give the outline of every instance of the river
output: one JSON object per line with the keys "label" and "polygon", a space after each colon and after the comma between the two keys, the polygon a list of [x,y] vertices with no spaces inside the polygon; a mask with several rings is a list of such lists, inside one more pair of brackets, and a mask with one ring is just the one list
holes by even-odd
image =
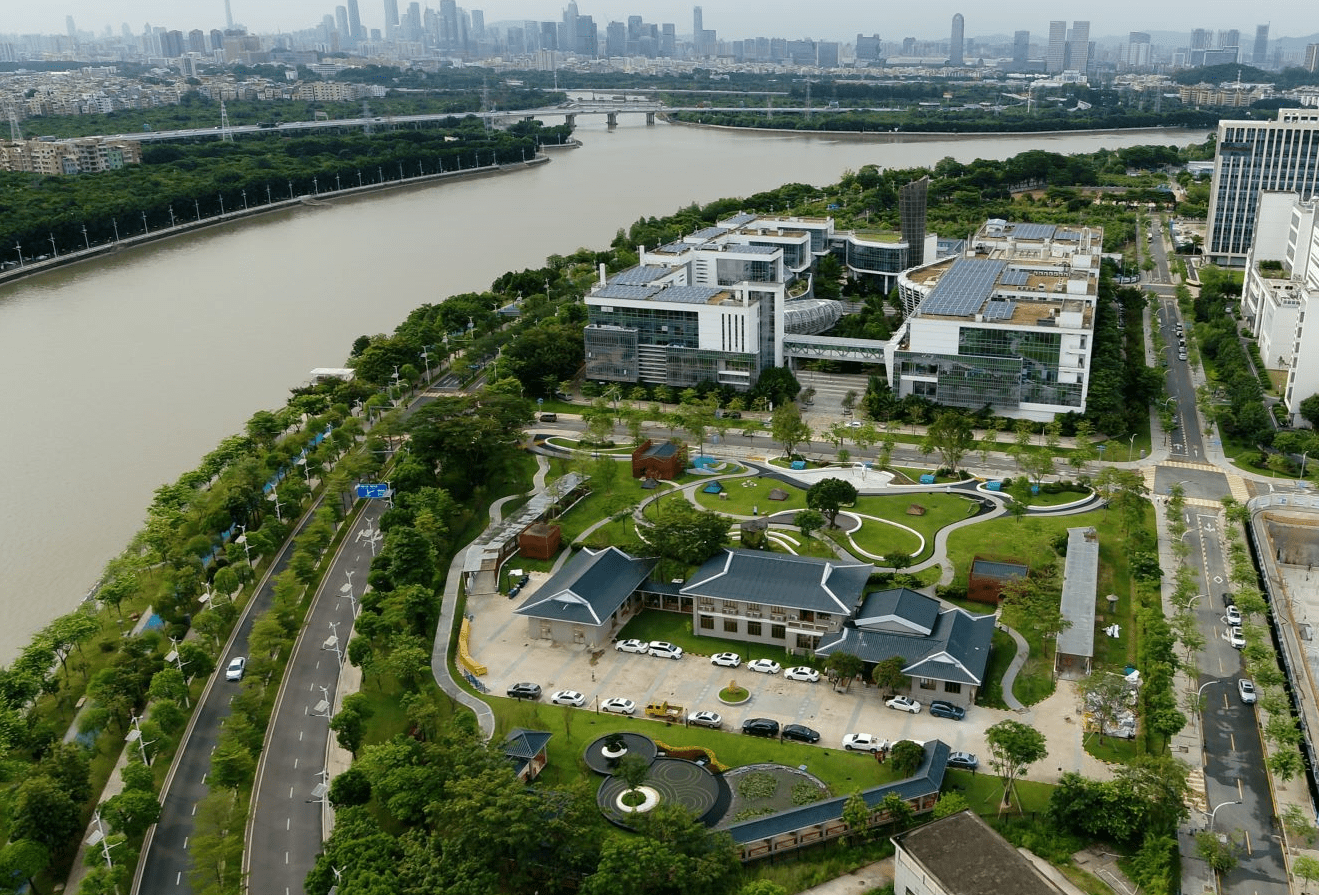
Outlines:
{"label": "river", "polygon": [[1205,137],[1189,131],[939,138],[907,143],[781,133],[743,133],[659,124],[647,128],[635,114],[611,131],[593,116],[578,117],[580,149],[556,151],[551,164],[511,174],[385,192],[262,216],[130,250],[0,288],[0,421],[0,467],[6,470],[9,498],[0,511],[0,662],[9,662],[34,631],[77,605],[104,567],[141,526],[155,488],[173,481],[258,410],[279,407],[312,368],[342,366],[356,336],[391,331],[412,308],[460,292],[483,290],[504,271],[541,266],[546,256],[602,247],[639,217],[665,215],[690,202],[753,194],[791,181],[823,186],[868,163],[897,168],[931,164],[944,157],[1001,159],[1034,148],[1066,153],[1153,143],[1184,145]]}

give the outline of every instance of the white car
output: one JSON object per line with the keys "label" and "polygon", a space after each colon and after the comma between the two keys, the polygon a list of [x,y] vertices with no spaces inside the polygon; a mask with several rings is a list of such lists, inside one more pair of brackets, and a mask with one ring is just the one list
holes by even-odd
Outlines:
{"label": "white car", "polygon": [[730,652],[718,653],[711,657],[711,664],[717,666],[736,668],[740,666],[741,662],[741,658],[738,654]]}
{"label": "white car", "polygon": [[228,665],[226,671],[226,681],[241,681],[245,673],[246,659],[243,657],[236,657]]}
{"label": "white car", "polygon": [[664,658],[676,659],[681,659],[684,653],[682,648],[668,642],[662,641],[653,641],[649,643],[647,651],[649,655]]}
{"label": "white car", "polygon": [[853,419],[847,422],[846,427],[856,429],[862,428],[864,424],[862,421]]}
{"label": "white car", "polygon": [[845,751],[864,751],[873,753],[886,750],[890,747],[888,742],[870,734],[860,733],[850,733],[844,736],[842,743]]}
{"label": "white car", "polygon": [[1242,617],[1238,608],[1234,605],[1226,606],[1225,613],[1225,620],[1228,625],[1240,626],[1242,622]]}
{"label": "white car", "polygon": [[630,715],[634,714],[636,706],[632,700],[620,697],[612,697],[601,702],[600,707],[603,711],[608,712]]}
{"label": "white car", "polygon": [[649,649],[649,643],[635,639],[629,639],[617,642],[615,647],[617,651],[624,652],[643,654],[647,653]]}
{"label": "white car", "polygon": [[747,663],[747,669],[756,672],[774,675],[778,674],[781,670],[781,666],[778,662],[765,658],[761,658]]}
{"label": "white car", "polygon": [[718,728],[722,726],[722,718],[720,714],[716,712],[703,710],[691,713],[688,717],[688,721],[692,725],[714,728]]}
{"label": "white car", "polygon": [[886,706],[892,709],[908,712],[914,714],[919,714],[921,710],[921,704],[917,701],[908,696],[902,695],[898,695],[886,701]]}
{"label": "white car", "polygon": [[1257,693],[1252,681],[1245,679],[1238,679],[1237,683],[1240,700],[1243,704],[1255,704],[1257,701]]}
{"label": "white car", "polygon": [[783,673],[784,679],[816,683],[820,678],[820,673],[815,669],[805,666],[797,666],[786,669]]}
{"label": "white car", "polygon": [[585,704],[585,695],[579,692],[568,690],[562,690],[554,693],[551,697],[550,701],[554,704],[580,707]]}
{"label": "white car", "polygon": [[1224,639],[1228,640],[1231,646],[1237,649],[1244,649],[1246,642],[1241,626],[1230,626],[1224,634]]}

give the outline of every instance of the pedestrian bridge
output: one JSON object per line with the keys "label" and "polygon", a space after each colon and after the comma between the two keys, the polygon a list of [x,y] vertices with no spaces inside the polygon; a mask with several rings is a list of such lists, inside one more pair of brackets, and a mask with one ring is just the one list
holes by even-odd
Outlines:
{"label": "pedestrian bridge", "polygon": [[886,343],[872,340],[812,335],[785,335],[783,342],[784,358],[851,361],[871,364],[887,364],[886,351]]}

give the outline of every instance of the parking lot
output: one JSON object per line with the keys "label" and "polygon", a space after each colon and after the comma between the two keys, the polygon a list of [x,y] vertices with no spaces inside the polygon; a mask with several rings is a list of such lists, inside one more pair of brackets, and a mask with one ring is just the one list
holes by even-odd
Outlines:
{"label": "parking lot", "polygon": [[[524,681],[540,684],[545,702],[557,690],[576,690],[587,696],[584,711],[595,711],[598,702],[620,696],[636,702],[639,730],[644,733],[648,724],[643,712],[646,703],[667,701],[684,707],[685,711],[712,710],[723,715],[723,730],[737,732],[747,718],[764,717],[814,728],[821,734],[820,745],[840,749],[843,736],[854,732],[869,733],[886,740],[939,738],[954,749],[978,754],[983,770],[988,771],[984,731],[1004,718],[1013,718],[1041,730],[1049,741],[1049,757],[1030,769],[1027,778],[1054,783],[1064,771],[1078,771],[1098,780],[1111,776],[1106,765],[1083,752],[1080,719],[1074,716],[1076,701],[1070,682],[1060,681],[1056,693],[1024,714],[976,706],[970,706],[963,722],[929,716],[927,695],[913,694],[924,705],[918,715],[887,708],[878,689],[855,681],[848,692],[836,692],[829,682],[807,683],[749,671],[745,665],[736,669],[710,665],[709,657],[688,653],[678,660],[621,652],[609,647],[594,655],[586,649],[551,645],[549,641],[530,638],[527,620],[512,612],[550,576],[536,572],[514,600],[501,595],[469,595],[467,610],[472,616],[470,647],[473,657],[490,669],[481,681],[490,689],[490,698],[503,698],[509,685]],[[750,691],[750,700],[735,707],[721,703],[717,694],[733,680]],[[712,642],[711,653],[726,648],[723,641]]]}

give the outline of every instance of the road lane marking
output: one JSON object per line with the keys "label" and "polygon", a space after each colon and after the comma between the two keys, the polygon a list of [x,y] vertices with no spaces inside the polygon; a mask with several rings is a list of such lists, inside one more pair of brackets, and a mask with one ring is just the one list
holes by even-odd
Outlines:
{"label": "road lane marking", "polygon": [[181,884],[181,871],[179,871],[176,876],[176,886],[182,885]]}
{"label": "road lane marking", "polygon": [[1244,832],[1246,850],[1248,855],[1253,856],[1253,850],[1249,831],[1243,829],[1243,834]]}
{"label": "road lane marking", "polygon": [[289,795],[289,799],[293,798],[294,792],[294,787],[290,785]]}
{"label": "road lane marking", "polygon": [[291,816],[290,818],[286,818],[286,831],[290,830],[291,828]]}
{"label": "road lane marking", "polygon": [[183,844],[185,851],[188,847],[190,837],[186,835]]}
{"label": "road lane marking", "polygon": [[195,802],[194,804],[191,813],[194,817],[195,816],[197,808],[197,804]]}
{"label": "road lane marking", "polygon": [[298,758],[295,757],[293,764],[295,770],[298,766]]}

